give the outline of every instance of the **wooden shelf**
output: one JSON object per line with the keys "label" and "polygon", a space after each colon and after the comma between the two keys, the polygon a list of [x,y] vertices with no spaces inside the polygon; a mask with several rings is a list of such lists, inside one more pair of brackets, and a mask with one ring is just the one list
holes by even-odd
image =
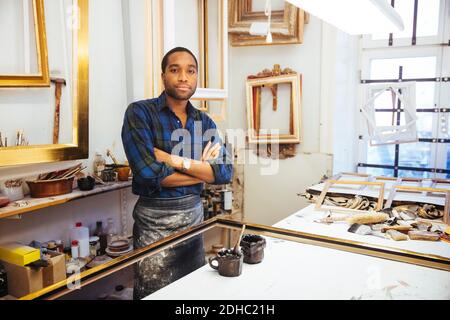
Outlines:
{"label": "wooden shelf", "polygon": [[124,182],[112,182],[105,185],[96,185],[94,189],[90,191],[81,191],[78,189],[74,189],[71,193],[54,197],[40,198],[32,198],[28,196],[18,201],[26,201],[28,205],[21,207],[17,206],[17,201],[11,203],[7,206],[0,209],[0,219],[22,214],[33,211],[69,202],[78,199],[80,199],[96,195],[126,188],[131,187],[131,181],[126,181]]}

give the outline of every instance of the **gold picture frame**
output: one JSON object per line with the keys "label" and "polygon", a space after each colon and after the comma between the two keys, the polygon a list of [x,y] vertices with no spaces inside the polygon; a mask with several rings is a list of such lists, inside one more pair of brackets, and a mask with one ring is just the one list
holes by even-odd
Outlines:
{"label": "gold picture frame", "polygon": [[34,26],[36,41],[37,64],[38,70],[38,74],[0,74],[0,88],[5,87],[50,87],[50,80],[48,60],[48,54],[46,34],[45,23],[44,0],[32,0],[34,21]]}
{"label": "gold picture frame", "polygon": [[252,12],[252,0],[229,0],[229,8],[228,31],[230,35],[230,41],[232,46],[276,45],[283,44],[299,44],[303,43],[303,36],[304,24],[309,22],[309,14],[302,10],[286,2],[283,10],[272,11],[271,20],[271,24],[272,42],[267,44],[265,36],[261,36],[249,35],[250,27],[253,22],[266,22],[267,18],[263,12]]}
{"label": "gold picture frame", "polygon": [[84,159],[88,157],[89,129],[89,41],[88,28],[89,30],[88,9],[89,5],[88,0],[73,0],[74,7],[78,7],[78,10],[74,10],[73,15],[78,27],[73,29],[73,68],[77,70],[75,79],[73,79],[73,120],[72,125],[73,139],[72,143],[9,147],[0,148],[0,166],[5,166],[52,162],[68,160]]}
{"label": "gold picture frame", "polygon": [[[229,24],[228,33],[248,33],[252,22],[268,20],[264,12],[256,11],[252,11],[252,0],[229,0]],[[271,12],[271,28],[274,33],[279,33],[287,35],[294,35],[295,31],[295,23],[297,16],[298,8],[289,3],[285,2],[284,10],[276,10]]]}
{"label": "gold picture frame", "polygon": [[[249,143],[254,143],[265,144],[269,143],[290,144],[297,144],[301,142],[300,131],[300,123],[299,118],[301,107],[302,83],[302,79],[300,74],[295,73],[291,74],[283,75],[261,78],[247,79],[246,84],[247,106],[247,121],[249,132]],[[282,84],[289,84],[291,89],[290,96],[290,103],[289,108],[290,112],[289,123],[289,134],[281,134],[277,135],[265,134],[259,134],[260,129],[261,107],[261,88],[265,86],[270,87],[276,86]]]}

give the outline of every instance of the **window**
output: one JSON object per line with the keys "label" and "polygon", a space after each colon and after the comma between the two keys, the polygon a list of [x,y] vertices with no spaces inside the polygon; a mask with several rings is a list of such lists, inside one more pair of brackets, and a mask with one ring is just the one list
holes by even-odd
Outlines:
{"label": "window", "polygon": [[[446,13],[449,9],[449,1],[441,0],[390,0],[392,4],[403,18],[405,26],[405,31],[392,34],[363,36],[362,40],[361,53],[361,98],[368,83],[404,82],[411,81],[416,82],[416,106],[418,142],[373,146],[369,146],[367,126],[362,116],[360,122],[359,171],[377,175],[383,175],[399,177],[406,176],[430,178],[450,178],[450,141],[449,137],[450,105],[450,18]],[[389,94],[379,96],[375,104],[376,119],[381,122],[401,124],[404,120],[404,109],[393,103]]]}

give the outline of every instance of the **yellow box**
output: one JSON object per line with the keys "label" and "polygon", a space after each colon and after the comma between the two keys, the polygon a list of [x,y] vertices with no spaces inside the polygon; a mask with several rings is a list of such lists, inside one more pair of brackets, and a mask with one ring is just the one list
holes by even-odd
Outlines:
{"label": "yellow box", "polygon": [[19,243],[8,243],[0,245],[0,260],[2,260],[20,266],[24,266],[40,259],[40,250],[38,249],[23,245]]}

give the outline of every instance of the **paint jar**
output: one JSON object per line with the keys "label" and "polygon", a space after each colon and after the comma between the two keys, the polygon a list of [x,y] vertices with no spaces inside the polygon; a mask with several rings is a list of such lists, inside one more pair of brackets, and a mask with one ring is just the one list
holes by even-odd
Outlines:
{"label": "paint jar", "polygon": [[98,255],[100,251],[100,247],[99,238],[98,236],[93,236],[89,238],[89,241],[90,255],[95,257],[96,256]]}
{"label": "paint jar", "polygon": [[263,260],[264,256],[264,249],[266,245],[266,242],[264,238],[258,235],[246,234],[242,239],[240,243],[244,257],[244,262],[250,264],[255,264],[259,263]]}
{"label": "paint jar", "polygon": [[[211,267],[219,272],[219,275],[227,277],[234,277],[239,276],[242,272],[243,254],[236,254],[231,248],[226,250],[222,250],[218,252],[216,256],[209,258],[209,263]],[[217,265],[213,264],[217,261]]]}

